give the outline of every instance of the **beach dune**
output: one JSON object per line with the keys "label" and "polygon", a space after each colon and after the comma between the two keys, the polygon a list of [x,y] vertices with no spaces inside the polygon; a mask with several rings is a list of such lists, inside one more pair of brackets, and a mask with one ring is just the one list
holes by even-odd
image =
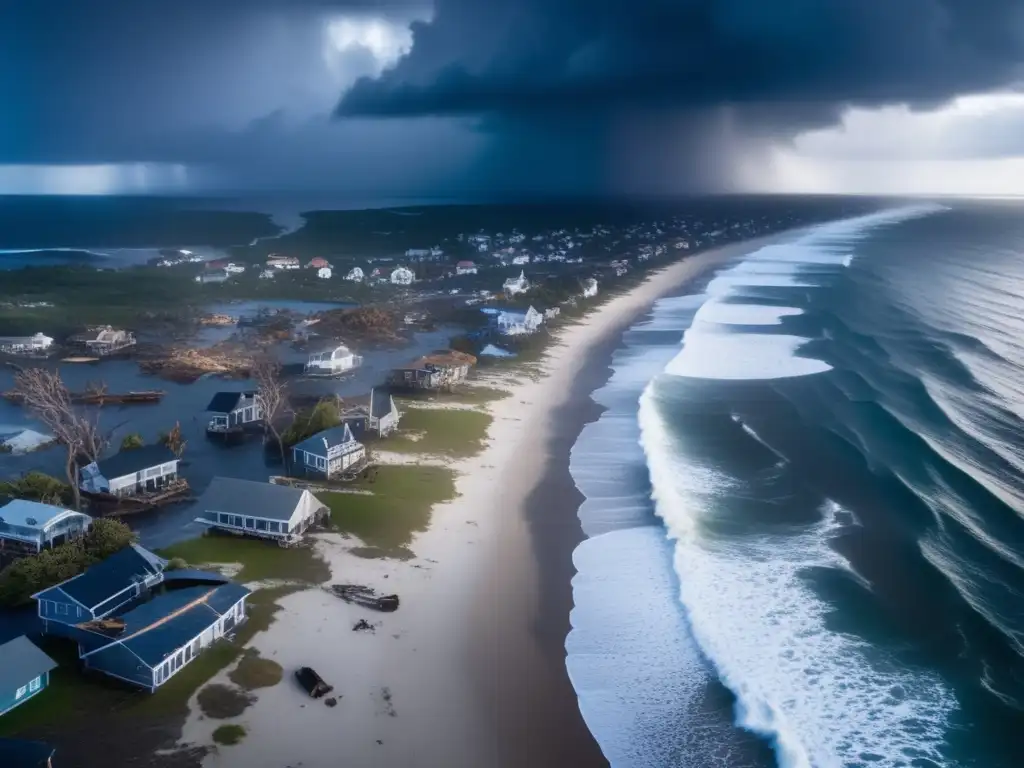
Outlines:
{"label": "beach dune", "polygon": [[[754,241],[696,254],[655,272],[633,290],[608,300],[581,321],[560,329],[538,376],[487,382],[510,390],[509,396],[486,406],[493,416],[485,451],[456,463],[458,498],[434,507],[431,526],[413,541],[414,560],[366,559],[351,552],[361,543],[332,534],[319,535],[315,546],[331,567],[333,582],[359,583],[402,596],[401,608],[393,614],[373,614],[316,588],[283,597],[275,622],[250,643],[262,656],[280,663],[286,674],[279,685],[254,691],[255,700],[237,717],[225,721],[205,717],[195,705],[182,733],[182,744],[213,745],[212,732],[226,722],[244,725],[247,735],[236,745],[212,747],[203,764],[214,768],[372,766],[582,768],[607,764],[583,722],[565,667],[564,644],[571,606],[572,549],[583,539],[576,513],[581,498],[568,475],[569,450],[585,423],[599,415],[589,395],[608,378],[610,357],[622,334],[659,296],[678,291],[690,280],[760,244]],[[294,669],[310,665],[336,688],[337,706],[309,698],[293,679]],[[376,625],[373,631],[353,631],[353,624],[364,618]],[[227,669],[212,682],[227,682]]]}

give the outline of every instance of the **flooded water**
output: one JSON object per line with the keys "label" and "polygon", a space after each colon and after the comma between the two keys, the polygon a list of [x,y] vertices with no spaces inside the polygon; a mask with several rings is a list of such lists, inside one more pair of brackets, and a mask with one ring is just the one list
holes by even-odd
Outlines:
{"label": "flooded water", "polygon": [[[287,300],[262,300],[260,301],[238,301],[215,303],[208,305],[206,309],[209,314],[224,314],[240,320],[256,318],[261,312],[272,312],[286,311],[307,317],[320,312],[358,306],[354,303],[338,302],[318,302]],[[226,340],[239,330],[234,324],[227,326],[207,326],[202,328],[193,341],[197,346],[208,347]],[[301,354],[293,360],[294,354],[283,362],[297,362]]]}

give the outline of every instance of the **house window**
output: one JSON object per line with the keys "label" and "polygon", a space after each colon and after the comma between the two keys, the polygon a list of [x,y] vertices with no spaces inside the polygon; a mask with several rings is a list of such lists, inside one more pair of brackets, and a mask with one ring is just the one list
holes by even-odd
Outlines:
{"label": "house window", "polygon": [[264,520],[258,519],[255,521],[257,530],[266,531],[268,528],[268,522]]}
{"label": "house window", "polygon": [[253,529],[254,527],[254,520],[251,518],[246,517],[248,518],[245,518],[245,527],[249,529]]}
{"label": "house window", "polygon": [[218,513],[218,518],[219,522],[227,525],[231,525],[231,516],[225,513]]}
{"label": "house window", "polygon": [[244,527],[244,522],[242,516],[233,516],[233,522],[234,526],[240,528]]}
{"label": "house window", "polygon": [[270,532],[276,533],[280,532],[280,524],[277,522],[269,522],[269,528]]}
{"label": "house window", "polygon": [[28,684],[29,692],[33,693],[39,691],[41,687],[41,677],[37,677]]}
{"label": "house window", "polygon": [[16,694],[16,700],[20,700],[22,698],[27,694],[28,690],[28,686],[22,686],[17,689]]}

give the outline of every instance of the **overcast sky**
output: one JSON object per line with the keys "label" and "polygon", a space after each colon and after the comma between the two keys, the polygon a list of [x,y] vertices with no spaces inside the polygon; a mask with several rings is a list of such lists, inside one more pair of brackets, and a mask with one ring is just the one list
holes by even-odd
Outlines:
{"label": "overcast sky", "polygon": [[599,194],[737,191],[1024,194],[1024,96],[1013,93],[1024,77],[1024,3],[1014,0],[418,0],[388,3],[371,0],[33,0],[0,0],[0,192],[135,193],[276,191],[330,193],[364,200],[384,196],[483,198],[503,194]]}

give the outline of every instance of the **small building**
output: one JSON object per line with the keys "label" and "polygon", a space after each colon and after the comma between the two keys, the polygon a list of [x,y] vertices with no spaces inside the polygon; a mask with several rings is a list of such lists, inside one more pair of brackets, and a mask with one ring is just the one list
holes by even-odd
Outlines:
{"label": "small building", "polygon": [[390,281],[392,284],[405,286],[410,285],[415,281],[415,274],[409,269],[405,267],[400,267],[391,272]]}
{"label": "small building", "polygon": [[364,271],[359,267],[353,267],[346,275],[344,279],[348,281],[361,282],[365,279]]}
{"label": "small building", "polygon": [[241,392],[218,392],[211,400],[206,410],[211,416],[207,426],[207,433],[221,434],[241,431],[250,426],[261,424],[263,420],[263,413],[255,391],[245,391]]}
{"label": "small building", "polygon": [[495,327],[500,334],[508,336],[527,335],[535,333],[544,322],[544,316],[531,305],[525,312],[505,310],[494,316]]}
{"label": "small building", "polygon": [[167,561],[142,547],[132,544],[90,567],[82,573],[39,592],[32,596],[37,602],[38,615],[43,622],[43,633],[76,639],[80,638],[79,624],[104,618],[145,595],[162,581]]}
{"label": "small building", "polygon": [[122,497],[157,491],[177,480],[178,459],[168,446],[157,443],[119,452],[111,457],[90,463],[81,469],[80,487],[83,491],[99,494],[109,494]]}
{"label": "small building", "polygon": [[306,266],[311,269],[317,269],[330,268],[331,264],[325,259],[321,257],[314,257]]}
{"label": "small building", "polygon": [[[0,716],[23,704],[46,688],[49,681],[49,673],[58,666],[55,662],[26,637],[22,635],[0,646]],[[1,765],[8,766],[7,761]]]}
{"label": "small building", "polygon": [[47,504],[16,498],[0,508],[0,553],[11,551],[33,554],[84,536],[92,525],[92,518],[82,513]]}
{"label": "small building", "polygon": [[582,298],[590,298],[595,297],[598,293],[598,281],[594,278],[589,278],[584,280],[582,286]]}
{"label": "small building", "polygon": [[282,270],[289,269],[299,269],[301,265],[299,259],[295,257],[288,257],[271,254],[266,261],[266,265],[271,268]]}
{"label": "small building", "polygon": [[304,368],[304,374],[308,376],[323,377],[332,377],[341,375],[357,367],[362,364],[362,357],[354,354],[346,345],[340,345],[329,350],[311,354]]}
{"label": "small building", "polygon": [[560,307],[555,306],[544,309],[543,316],[545,320],[549,320],[557,318],[560,314],[561,310]]}
{"label": "small building", "polygon": [[393,396],[385,392],[380,392],[375,388],[370,391],[368,398],[363,403],[361,398],[345,398],[346,407],[343,413],[343,419],[351,428],[357,439],[364,434],[374,434],[379,437],[383,437],[397,429],[401,415],[395,403]]}
{"label": "small building", "polygon": [[262,270],[259,275],[259,279],[274,279],[277,272],[272,268]]}
{"label": "small building", "polygon": [[317,277],[320,279],[330,279],[333,273],[331,267],[322,267],[317,270]]}
{"label": "small building", "polygon": [[459,261],[456,265],[456,274],[458,275],[477,274],[478,270],[476,264],[472,261]]}
{"label": "small building", "polygon": [[201,514],[195,521],[210,528],[231,533],[275,540],[284,543],[296,542],[311,525],[328,517],[329,509],[308,490],[282,485],[230,478],[216,477],[196,504]]}
{"label": "small building", "polygon": [[394,388],[414,390],[443,390],[452,388],[466,378],[472,366],[476,364],[476,358],[471,355],[452,350],[436,352],[421,358],[403,367],[392,369],[388,377],[388,384]]}
{"label": "small building", "polygon": [[229,274],[243,274],[246,270],[246,266],[229,262],[224,268],[224,271]]}
{"label": "small building", "polygon": [[53,768],[52,758],[56,751],[51,745],[43,742],[18,739],[0,738],[0,766],[7,768]]}
{"label": "small building", "polygon": [[291,451],[294,470],[301,469],[306,475],[321,476],[327,479],[356,471],[364,465],[366,460],[366,448],[355,439],[348,423],[343,424],[317,433],[292,447]]}
{"label": "small building", "polygon": [[247,618],[245,604],[250,591],[247,587],[229,582],[215,585],[207,584],[165,591],[117,616],[79,624],[80,657],[86,667],[149,691],[154,692],[217,640],[232,633]]}
{"label": "small building", "polygon": [[525,273],[521,272],[519,276],[514,278],[510,278],[505,281],[503,285],[503,291],[508,297],[529,291],[530,285],[525,277]]}
{"label": "small building", "polygon": [[46,353],[53,347],[54,339],[41,333],[37,333],[28,337],[8,337],[0,338],[0,351],[10,354],[21,355],[37,355]]}
{"label": "small building", "polygon": [[122,329],[115,329],[109,325],[94,329],[95,335],[84,340],[84,344],[90,353],[100,356],[110,355],[133,346],[137,343],[133,333]]}

